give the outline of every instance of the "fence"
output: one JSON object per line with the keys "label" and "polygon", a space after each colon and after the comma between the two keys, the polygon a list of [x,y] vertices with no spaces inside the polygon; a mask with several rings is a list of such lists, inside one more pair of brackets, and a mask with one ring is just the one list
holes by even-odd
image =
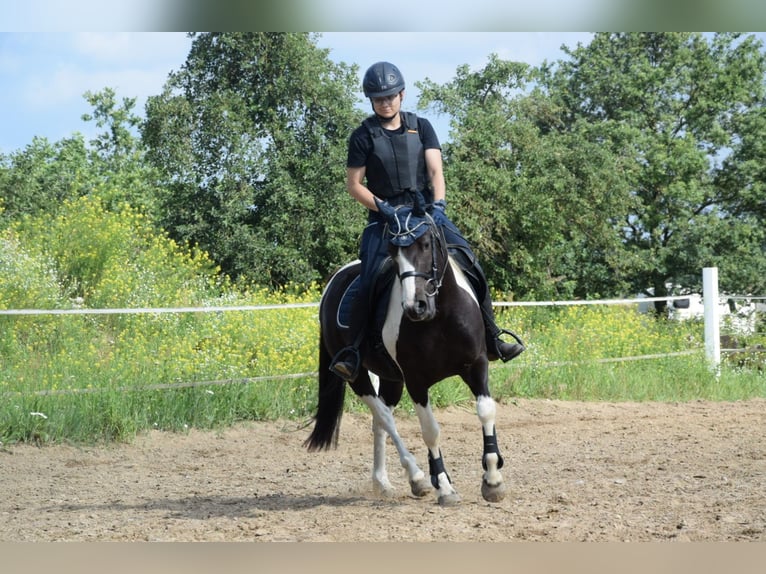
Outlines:
{"label": "fence", "polygon": [[[0,310],[0,315],[94,315],[127,314],[200,313],[242,311],[261,311],[275,309],[318,307],[318,303],[296,303],[294,304],[190,307],[89,309],[84,308],[41,310],[33,309],[20,309]],[[721,359],[721,323],[723,314],[721,300],[718,288],[718,268],[704,268],[703,273],[703,292],[700,297],[703,305],[705,351],[707,359],[712,369],[718,369]],[[552,306],[589,305],[638,305],[660,301],[689,301],[690,295],[617,299],[548,301],[494,302],[495,307]],[[676,353],[650,355],[603,360],[607,362],[652,359],[690,353],[694,351]],[[158,386],[164,388],[180,386],[195,386],[205,384],[225,385],[226,381],[211,381],[206,383],[179,383]],[[310,376],[316,373],[295,373],[284,375],[257,378],[293,378]],[[727,297],[727,301],[738,300],[766,300],[766,297]],[[738,349],[722,349],[728,352]]]}

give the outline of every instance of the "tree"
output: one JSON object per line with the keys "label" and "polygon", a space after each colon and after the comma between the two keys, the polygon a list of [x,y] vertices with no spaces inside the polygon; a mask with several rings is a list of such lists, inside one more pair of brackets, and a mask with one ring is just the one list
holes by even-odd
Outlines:
{"label": "tree", "polygon": [[454,143],[445,147],[447,183],[460,208],[454,214],[476,243],[495,285],[526,295],[547,293],[588,297],[649,292],[662,297],[673,286],[698,289],[702,266],[719,266],[722,289],[738,292],[758,292],[766,288],[764,145],[766,118],[763,107],[766,61],[760,41],[737,34],[642,33],[596,34],[588,45],[564,49],[569,58],[533,69],[492,56],[485,68],[473,73],[461,66],[454,81],[442,87],[425,81],[420,106],[432,106],[453,116]]}
{"label": "tree", "polygon": [[445,166],[450,210],[455,221],[475,246],[489,280],[496,288],[526,297],[566,297],[604,291],[610,283],[609,256],[614,251],[616,241],[609,222],[618,215],[622,206],[620,194],[613,192],[621,186],[619,160],[593,141],[609,136],[599,127],[581,121],[570,130],[562,129],[560,117],[565,111],[540,89],[530,87],[539,72],[523,63],[504,61],[491,54],[486,67],[472,73],[467,66],[461,66],[452,82],[440,87],[428,80],[419,84],[422,90],[419,108],[431,107],[452,117],[453,141],[444,145]]}
{"label": "tree", "polygon": [[164,173],[166,191],[162,198],[162,222],[174,238],[194,244],[209,252],[225,273],[271,286],[321,279],[355,255],[355,244],[363,224],[362,215],[344,189],[346,138],[361,117],[353,102],[357,83],[356,68],[330,62],[327,51],[316,48],[313,35],[286,33],[196,33],[184,67],[169,76],[162,94],[149,99],[142,136],[149,149],[149,160]]}
{"label": "tree", "polygon": [[31,143],[23,149],[0,157],[0,195],[3,199],[4,219],[17,219],[23,215],[36,215],[42,212],[53,218],[65,200],[87,195],[97,190],[110,209],[126,202],[152,216],[154,208],[156,172],[144,161],[144,147],[135,130],[140,120],[132,111],[136,99],[125,98],[121,105],[117,105],[114,89],[107,88],[97,93],[88,92],[83,96],[93,107],[93,113],[83,115],[84,121],[95,121],[97,128],[106,128],[87,144],[80,132],[54,143],[42,137],[34,137]]}
{"label": "tree", "polygon": [[4,219],[11,220],[16,219],[26,214],[33,215],[46,212],[54,215],[63,200],[85,194],[92,183],[87,157],[88,151],[83,138],[79,133],[55,143],[49,142],[46,138],[36,137],[25,148],[0,157],[0,196],[3,209],[2,215]]}
{"label": "tree", "polygon": [[98,92],[86,92],[84,97],[93,108],[93,112],[82,116],[83,121],[94,121],[97,127],[106,129],[90,141],[89,156],[94,175],[98,177],[101,198],[106,201],[108,208],[115,208],[121,203],[126,203],[148,214],[154,221],[157,217],[158,173],[146,160],[146,149],[137,131],[142,119],[133,112],[136,102],[136,98],[125,98],[118,104],[115,90],[107,87]]}
{"label": "tree", "polygon": [[563,119],[568,127],[583,121],[596,125],[612,126],[624,136],[614,148],[614,140],[606,142],[615,154],[624,156],[632,165],[626,172],[631,207],[616,227],[623,246],[616,271],[635,292],[652,290],[658,296],[667,294],[669,285],[699,288],[701,267],[719,266],[722,289],[744,292],[766,288],[766,260],[763,212],[764,201],[763,170],[753,166],[763,159],[762,141],[766,135],[763,110],[766,61],[760,41],[737,34],[716,34],[709,39],[702,35],[686,33],[597,34],[589,45],[576,47],[546,84],[567,112]]}

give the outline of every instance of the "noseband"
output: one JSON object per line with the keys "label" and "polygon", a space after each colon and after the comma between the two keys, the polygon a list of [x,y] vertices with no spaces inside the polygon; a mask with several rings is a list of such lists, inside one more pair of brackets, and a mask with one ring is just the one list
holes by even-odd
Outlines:
{"label": "noseband", "polygon": [[[407,271],[400,273],[397,269],[397,275],[400,281],[410,277],[421,278],[426,279],[426,295],[429,297],[437,297],[442,284],[446,270],[446,260],[447,256],[444,238],[442,233],[430,215],[426,214],[415,226],[411,228],[407,225],[405,230],[397,232],[389,229],[389,232],[393,239],[414,233],[421,225],[428,225],[431,233],[432,241],[431,240],[432,263],[430,273],[418,271]],[[445,261],[440,274],[437,263],[437,255],[439,252],[444,257]],[[440,247],[437,253],[437,243]]]}

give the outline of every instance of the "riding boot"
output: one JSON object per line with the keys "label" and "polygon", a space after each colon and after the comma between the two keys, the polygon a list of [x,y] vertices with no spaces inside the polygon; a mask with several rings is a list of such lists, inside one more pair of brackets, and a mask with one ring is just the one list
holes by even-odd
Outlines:
{"label": "riding boot", "polygon": [[[481,311],[484,319],[488,357],[490,361],[501,359],[505,362],[509,361],[521,354],[526,348],[518,336],[511,331],[498,327],[495,320],[490,293],[483,269],[471,251],[467,249],[460,249],[454,254],[458,263],[466,274],[480,302]],[[517,343],[507,343],[499,337],[504,334],[511,335]]]}
{"label": "riding boot", "polygon": [[[504,362],[512,360],[523,352],[525,348],[520,338],[511,331],[499,328],[495,322],[493,308],[488,293],[483,299],[481,303],[481,309],[484,320],[487,346],[488,359],[492,361],[500,359]],[[510,343],[504,341],[499,337],[503,334],[509,334],[518,342]]]}
{"label": "riding boot", "polygon": [[359,296],[353,303],[349,330],[353,338],[354,342],[350,345],[341,349],[333,358],[329,369],[335,374],[346,381],[351,381],[356,379],[361,363],[360,349],[364,336],[367,318],[366,313],[366,304],[362,303]]}

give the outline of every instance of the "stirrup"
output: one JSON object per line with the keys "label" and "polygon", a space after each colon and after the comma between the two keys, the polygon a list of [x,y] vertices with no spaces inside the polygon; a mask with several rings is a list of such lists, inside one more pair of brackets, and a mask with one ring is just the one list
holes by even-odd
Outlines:
{"label": "stirrup", "polygon": [[507,334],[514,338],[518,344],[525,348],[527,348],[525,344],[519,336],[512,331],[505,329],[500,328],[499,332],[495,335],[496,340],[502,334]]}
{"label": "stirrup", "polygon": [[[488,357],[492,360],[500,359],[504,362],[508,362],[517,357],[527,349],[520,337],[511,331],[506,329],[500,329],[493,337],[493,346],[494,348],[492,353],[488,353]],[[517,342],[516,344],[507,343],[499,338],[503,334],[507,334],[514,338]],[[501,345],[505,345],[510,346],[506,353],[501,353],[500,349]]]}
{"label": "stirrup", "polygon": [[[341,349],[333,358],[329,370],[334,374],[340,378],[347,381],[352,381],[356,379],[359,371],[361,361],[359,349],[352,346]],[[348,356],[347,360],[343,360],[344,356]]]}

